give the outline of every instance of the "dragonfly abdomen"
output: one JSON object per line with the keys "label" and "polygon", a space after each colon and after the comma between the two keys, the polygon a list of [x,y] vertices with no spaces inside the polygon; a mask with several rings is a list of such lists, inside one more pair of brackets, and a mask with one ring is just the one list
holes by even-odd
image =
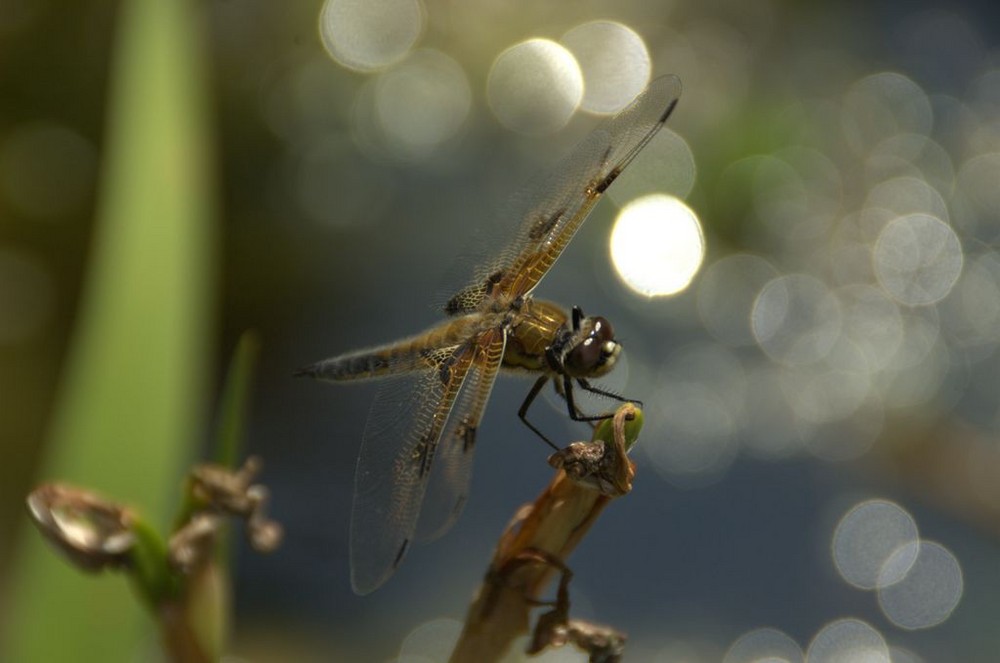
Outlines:
{"label": "dragonfly abdomen", "polygon": [[466,338],[475,320],[475,316],[464,316],[452,319],[417,336],[391,344],[348,353],[323,360],[297,371],[295,376],[306,376],[329,381],[346,381],[371,379],[423,369],[439,364],[443,356],[448,355],[455,345]]}
{"label": "dragonfly abdomen", "polygon": [[374,378],[386,373],[389,367],[389,358],[382,352],[360,352],[327,359],[304,368],[295,374],[326,380],[332,380],[336,381]]}

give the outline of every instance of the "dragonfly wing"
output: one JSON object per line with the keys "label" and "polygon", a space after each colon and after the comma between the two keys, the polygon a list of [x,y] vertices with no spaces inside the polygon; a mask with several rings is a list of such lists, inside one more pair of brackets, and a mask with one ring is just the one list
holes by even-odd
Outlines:
{"label": "dragonfly wing", "polygon": [[429,351],[423,354],[427,368],[389,378],[377,394],[368,419],[356,471],[350,534],[351,585],[358,594],[369,593],[386,581],[399,565],[413,537],[440,438],[474,359],[474,344],[470,341]]}
{"label": "dragonfly wing", "polygon": [[501,363],[507,337],[501,327],[481,333],[474,347],[475,355],[472,359],[463,387],[440,439],[429,484],[416,531],[416,540],[432,540],[447,532],[460,515],[468,496],[477,431],[480,423]]}
{"label": "dragonfly wing", "polygon": [[537,178],[514,196],[502,217],[520,219],[520,225],[515,236],[501,253],[482,263],[470,284],[452,297],[444,306],[449,315],[475,310],[484,299],[498,292],[514,297],[530,293],[555,262],[605,191],[664,124],[674,108],[682,89],[677,76],[664,76],[653,81],[628,107],[604,121],[569,153],[555,164],[547,175]]}

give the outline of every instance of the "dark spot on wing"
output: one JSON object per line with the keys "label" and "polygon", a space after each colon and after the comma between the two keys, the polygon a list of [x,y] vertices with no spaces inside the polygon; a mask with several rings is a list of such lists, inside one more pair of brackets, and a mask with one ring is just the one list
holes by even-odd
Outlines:
{"label": "dark spot on wing", "polygon": [[[603,194],[613,181],[621,174],[623,167],[621,162],[613,167],[609,173],[601,180],[595,183],[590,190],[597,194]],[[608,146],[601,160],[602,164],[606,164],[612,150],[612,146]]]}
{"label": "dark spot on wing", "polygon": [[607,176],[594,187],[594,192],[598,194],[603,194],[607,189],[621,173],[622,169],[619,167],[615,167]]}
{"label": "dark spot on wing", "polygon": [[447,315],[453,315],[463,310],[461,304],[462,296],[465,291],[463,291],[451,297],[446,303],[444,307],[444,310]]}
{"label": "dark spot on wing", "polygon": [[534,224],[529,232],[529,238],[535,241],[539,240],[547,235],[563,216],[566,212],[566,208],[564,207],[558,210],[548,217],[542,217]]}
{"label": "dark spot on wing", "polygon": [[678,99],[674,99],[669,105],[659,119],[659,123],[661,124],[665,123],[674,110],[678,102]]}
{"label": "dark spot on wing", "polygon": [[504,277],[504,270],[498,270],[488,275],[481,285],[477,285],[466,288],[453,295],[445,304],[444,310],[447,315],[453,315],[472,310],[483,298],[492,294],[495,287]]}
{"label": "dark spot on wing", "polygon": [[439,378],[442,384],[446,386],[449,382],[451,377],[451,362],[446,361],[442,363],[439,369]]}
{"label": "dark spot on wing", "polygon": [[471,426],[464,420],[456,429],[455,434],[462,440],[463,446],[463,452],[467,453],[467,452],[471,451],[475,444],[476,435],[477,431],[477,427]]}
{"label": "dark spot on wing", "polygon": [[436,442],[424,435],[414,449],[410,458],[416,463],[418,470],[418,477],[422,479],[429,473],[436,449]]}
{"label": "dark spot on wing", "polygon": [[388,367],[389,363],[387,358],[379,355],[369,355],[360,357],[348,363],[347,373],[352,374],[358,374],[367,372],[374,373]]}
{"label": "dark spot on wing", "polygon": [[404,556],[409,544],[409,539],[404,539],[402,545],[397,553],[392,565],[393,569],[397,568],[401,562]]}

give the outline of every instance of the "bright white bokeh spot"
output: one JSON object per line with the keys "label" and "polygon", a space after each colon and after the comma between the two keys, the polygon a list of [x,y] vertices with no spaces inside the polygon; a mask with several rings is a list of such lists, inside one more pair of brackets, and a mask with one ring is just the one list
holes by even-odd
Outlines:
{"label": "bright white bokeh spot", "polygon": [[864,154],[884,139],[903,133],[926,135],[930,132],[933,121],[933,113],[930,101],[924,91],[912,80],[898,73],[882,72],[865,77],[853,85],[846,95],[842,107],[841,122],[848,144],[857,154]]}
{"label": "bright white bokeh spot", "polygon": [[704,239],[699,221],[694,212],[678,199],[664,195],[650,195],[634,201],[621,210],[615,222],[610,241],[611,259],[620,278],[633,291],[650,297],[672,295],[687,288],[703,261],[705,250]]}
{"label": "bright white bokeh spot", "polygon": [[831,350],[838,338],[841,326],[841,313],[838,301],[823,282],[816,278],[805,274],[794,274],[780,277],[771,281],[762,289],[755,302],[752,314],[752,327],[758,344],[771,357],[777,361],[790,364],[809,364],[823,359]]}
{"label": "bright white bokeh spot", "polygon": [[440,618],[423,623],[418,626],[407,635],[401,646],[398,661],[426,659],[430,661],[444,663],[448,661],[457,642],[462,629],[462,623],[457,620],[449,618]]}
{"label": "bright white bokeh spot", "polygon": [[685,139],[668,128],[664,128],[655,136],[635,158],[630,167],[617,178],[607,194],[616,204],[623,205],[636,198],[658,193],[667,194],[683,199],[690,193],[694,185],[696,176],[696,166],[692,150]]}
{"label": "bright white bokeh spot", "polygon": [[365,72],[381,69],[401,60],[408,53],[422,33],[425,13],[419,0],[326,0],[321,10],[319,20],[319,31],[323,45],[331,57],[347,68]]}
{"label": "bright white bokeh spot", "polygon": [[455,134],[468,115],[471,104],[471,92],[465,73],[459,64],[443,53],[431,50],[422,50],[415,53],[403,63],[383,73],[377,81],[374,100],[376,113],[384,134],[386,147],[403,158],[418,158],[430,153],[440,144]]}
{"label": "bright white bokeh spot", "polygon": [[487,96],[490,107],[500,122],[509,129],[519,132],[534,135],[551,133],[565,126],[582,101],[584,90],[583,77],[578,63],[570,51],[554,41],[536,38],[511,46],[498,56],[490,70],[487,82]]}
{"label": "bright white bokeh spot", "polygon": [[[840,521],[835,528],[832,544],[833,559],[838,572],[845,581],[858,588],[868,590],[876,588],[882,583],[898,582],[908,570],[905,561],[912,565],[916,557],[916,551],[908,546],[920,540],[917,525],[911,515],[895,503],[884,500],[870,500],[856,505]],[[910,557],[897,557],[896,575],[883,572],[887,561],[901,550],[910,550]]]}
{"label": "bright white bokeh spot", "polygon": [[879,578],[879,604],[886,617],[898,627],[911,630],[933,627],[947,620],[959,603],[964,590],[963,574],[957,558],[945,547],[935,542],[919,541],[897,550],[883,567],[882,573],[889,581],[901,575],[901,570],[906,569],[900,579],[890,583]]}
{"label": "bright white bokeh spot", "polygon": [[961,274],[963,262],[963,253],[960,241],[952,228],[938,218],[925,214],[913,214],[896,218],[885,227],[877,240],[873,255],[876,275],[883,288],[899,302],[912,306],[929,305],[941,300],[949,293]]}
{"label": "bright white bokeh spot", "polygon": [[802,663],[804,655],[800,646],[789,636],[781,631],[771,628],[761,628],[744,634],[732,644],[721,663]]}
{"label": "bright white bokeh spot", "polygon": [[752,345],[755,341],[751,325],[751,314],[757,295],[767,283],[778,276],[777,269],[763,258],[747,254],[735,254],[723,258],[708,266],[700,278],[697,290],[697,307],[699,315],[707,331],[718,340],[732,347]]}
{"label": "bright white bokeh spot", "polygon": [[570,30],[560,39],[561,43],[573,53],[582,71],[585,87],[581,108],[592,113],[611,114],[622,109],[644,90],[650,79],[651,71],[650,57],[643,39],[634,31],[621,23],[603,20],[585,23]]}
{"label": "bright white bokeh spot", "polygon": [[851,618],[834,621],[826,626],[814,637],[808,648],[806,655],[806,663],[891,663],[888,647],[882,635],[872,627],[863,621]]}

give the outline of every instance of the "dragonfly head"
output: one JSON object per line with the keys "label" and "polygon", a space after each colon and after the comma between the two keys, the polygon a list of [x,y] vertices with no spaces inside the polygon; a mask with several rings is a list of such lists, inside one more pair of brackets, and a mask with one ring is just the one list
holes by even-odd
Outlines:
{"label": "dragonfly head", "polygon": [[578,331],[574,334],[573,343],[562,362],[567,373],[573,377],[599,377],[609,373],[621,351],[621,344],[615,340],[612,326],[605,318],[597,316],[583,318]]}

